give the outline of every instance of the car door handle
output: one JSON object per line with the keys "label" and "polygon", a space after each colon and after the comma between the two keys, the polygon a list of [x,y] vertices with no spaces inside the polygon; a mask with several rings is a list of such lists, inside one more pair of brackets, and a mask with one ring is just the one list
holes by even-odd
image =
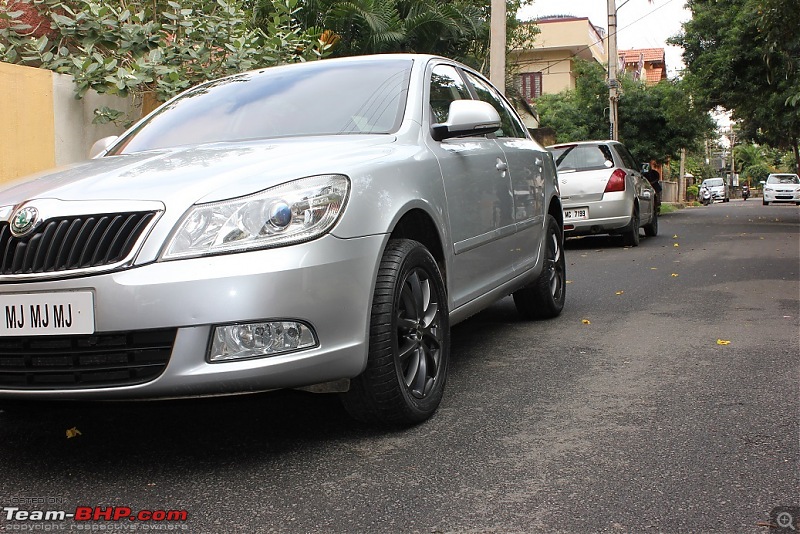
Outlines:
{"label": "car door handle", "polygon": [[499,171],[504,172],[508,170],[508,167],[507,163],[502,161],[503,160],[498,159],[497,161],[496,168]]}

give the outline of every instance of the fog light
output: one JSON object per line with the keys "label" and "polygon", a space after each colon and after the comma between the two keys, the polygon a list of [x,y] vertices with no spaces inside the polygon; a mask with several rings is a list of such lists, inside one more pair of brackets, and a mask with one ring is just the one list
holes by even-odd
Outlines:
{"label": "fog light", "polygon": [[295,321],[272,321],[263,322],[227,325],[215,327],[211,345],[209,349],[209,362],[218,362],[272,356],[317,346],[317,339],[312,329],[306,324]]}

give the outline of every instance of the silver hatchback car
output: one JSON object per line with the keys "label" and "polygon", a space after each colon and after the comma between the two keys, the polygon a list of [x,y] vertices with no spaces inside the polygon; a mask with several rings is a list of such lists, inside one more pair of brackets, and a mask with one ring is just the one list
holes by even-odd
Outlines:
{"label": "silver hatchback car", "polygon": [[607,234],[622,235],[624,245],[639,246],[641,227],[647,236],[656,236],[658,232],[658,209],[656,205],[656,192],[647,179],[643,177],[631,154],[623,144],[615,141],[585,141],[556,145],[549,147],[554,156],[558,171],[564,211],[564,229],[567,237],[591,234]]}
{"label": "silver hatchback car", "polygon": [[167,102],[87,161],[49,172],[0,191],[0,400],[136,399],[225,394],[300,387],[340,392],[350,414],[363,421],[404,424],[422,421],[435,411],[443,395],[450,351],[450,327],[510,293],[524,318],[547,318],[559,315],[566,299],[561,207],[552,156],[531,137],[506,99],[481,74],[445,58],[416,55],[386,55],[321,61],[252,71],[205,83]]}

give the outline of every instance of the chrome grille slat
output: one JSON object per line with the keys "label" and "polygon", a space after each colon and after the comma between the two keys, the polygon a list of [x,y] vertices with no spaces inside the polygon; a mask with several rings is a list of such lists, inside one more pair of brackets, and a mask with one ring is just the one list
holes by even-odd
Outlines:
{"label": "chrome grille slat", "polygon": [[132,250],[137,241],[155,216],[156,212],[135,212],[129,213],[103,214],[54,218],[46,221],[31,235],[18,238],[11,235],[8,222],[0,223],[0,250],[2,254],[0,261],[0,275],[22,275],[42,273],[53,273],[106,266],[122,261]]}

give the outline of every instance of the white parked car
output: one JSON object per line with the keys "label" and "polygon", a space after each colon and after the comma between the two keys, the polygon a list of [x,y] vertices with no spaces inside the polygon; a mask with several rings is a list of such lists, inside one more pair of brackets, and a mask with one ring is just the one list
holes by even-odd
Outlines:
{"label": "white parked car", "polygon": [[767,205],[772,202],[793,202],[800,206],[800,179],[797,174],[787,173],[774,173],[769,175],[764,185],[762,205]]}
{"label": "white parked car", "polygon": [[623,243],[630,246],[639,246],[639,229],[643,228],[647,236],[656,236],[658,232],[658,210],[655,204],[655,191],[647,179],[642,176],[632,156],[623,144],[615,141],[585,141],[548,146],[556,162],[562,202],[564,210],[564,229],[566,237],[593,234],[617,234],[623,236]]}
{"label": "white parked car", "polygon": [[480,73],[445,58],[419,55],[382,55],[328,60],[263,69],[205,83],[164,104],[109,145],[102,143],[95,159],[50,171],[0,193],[0,400],[67,400],[161,398],[239,393],[308,386],[342,393],[345,406],[356,419],[397,424],[420,422],[433,414],[442,399],[450,354],[450,327],[511,293],[522,317],[549,318],[561,313],[565,296],[562,213],[552,157],[528,132],[508,101]]}
{"label": "white parked car", "polygon": [[716,177],[703,180],[700,188],[704,187],[709,190],[712,196],[712,201],[718,200],[724,202],[730,202],[730,194],[728,185],[724,178],[720,177]]}

